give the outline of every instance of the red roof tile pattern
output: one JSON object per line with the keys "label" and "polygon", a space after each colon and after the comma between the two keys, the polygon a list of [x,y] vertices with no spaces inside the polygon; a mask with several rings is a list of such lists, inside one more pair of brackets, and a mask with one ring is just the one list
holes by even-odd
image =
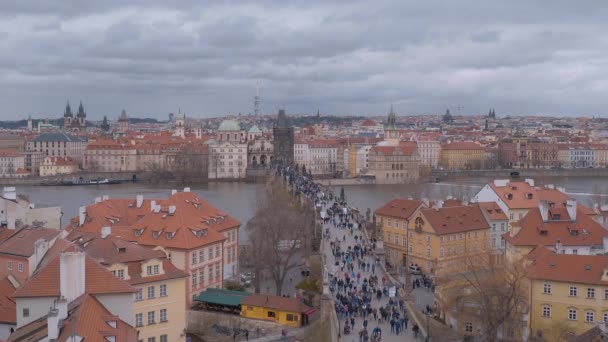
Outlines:
{"label": "red roof tile pattern", "polygon": [[29,257],[33,255],[35,251],[35,242],[40,239],[50,241],[56,238],[61,233],[59,229],[26,227],[16,231],[4,241],[0,243],[0,254],[4,254],[23,257]]}
{"label": "red roof tile pattern", "polygon": [[531,279],[556,281],[574,283],[600,285],[604,286],[608,285],[608,278],[603,276],[608,270],[608,256],[604,255],[587,255],[557,254],[543,247],[536,247],[540,250],[527,256],[531,263],[528,267],[528,275]]}
{"label": "red roof tile pattern", "polygon": [[476,203],[478,204],[485,215],[492,221],[504,220],[508,220],[508,218],[505,212],[500,208],[496,202],[480,202]]}
{"label": "red roof tile pattern", "polygon": [[423,205],[423,201],[405,199],[401,198],[395,198],[383,206],[375,210],[376,215],[380,215],[394,217],[407,220],[416,210]]}
{"label": "red roof tile pattern", "polygon": [[6,277],[0,280],[0,323],[7,324],[16,324],[16,305],[15,300],[12,295],[15,290],[15,288],[9,279]]}
{"label": "red roof tile pattern", "polygon": [[468,205],[470,206],[449,207],[422,209],[421,213],[437,234],[441,235],[486,229],[489,229],[489,224],[483,215],[479,206],[477,205]]}

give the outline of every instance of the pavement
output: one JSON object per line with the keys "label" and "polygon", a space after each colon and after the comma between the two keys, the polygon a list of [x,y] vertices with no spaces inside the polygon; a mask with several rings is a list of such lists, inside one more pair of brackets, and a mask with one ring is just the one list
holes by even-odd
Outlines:
{"label": "pavement", "polygon": [[[412,320],[410,319],[407,329],[398,335],[391,333],[390,325],[388,322],[384,322],[379,326],[382,331],[382,341],[387,342],[398,342],[421,341],[422,339],[420,332],[417,340],[412,333]],[[330,240],[334,240],[336,237],[341,241],[344,236],[346,236],[346,241],[341,243],[342,249],[355,245],[354,235],[362,235],[355,223],[355,227],[353,235],[349,234],[347,229],[334,228],[332,223],[324,224],[323,232],[329,227],[330,235]],[[362,318],[356,318],[355,327],[349,335],[342,335],[342,341],[349,342],[359,342],[358,332],[362,329]],[[326,267],[331,273],[335,260],[329,242],[327,241],[323,244],[323,251],[327,263]],[[381,306],[385,306],[388,302],[388,296],[382,296],[379,301],[376,296],[372,296],[371,306],[377,308]],[[371,339],[371,331],[377,326],[377,322],[373,322],[373,318],[369,320],[368,330]],[[373,272],[358,270],[355,266],[355,272],[361,272],[361,278],[368,278]],[[375,274],[380,280],[384,275],[381,267],[377,267]],[[339,318],[341,328],[344,324],[344,319]],[[373,256],[367,256],[371,264]],[[343,272],[338,272],[340,278],[343,278]]]}

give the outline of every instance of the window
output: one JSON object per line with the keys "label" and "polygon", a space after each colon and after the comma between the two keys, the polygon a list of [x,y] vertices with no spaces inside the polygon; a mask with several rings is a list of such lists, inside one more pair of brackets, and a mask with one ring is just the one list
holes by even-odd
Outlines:
{"label": "window", "polygon": [[120,269],[122,270],[117,270],[116,273],[116,275],[119,279],[124,280],[124,270]]}
{"label": "window", "polygon": [[155,298],[155,288],[154,286],[150,286],[147,288],[148,298],[149,299]]}
{"label": "window", "polygon": [[291,314],[287,314],[286,316],[286,320],[289,321],[296,321],[297,323],[298,319],[298,316],[296,315]]}
{"label": "window", "polygon": [[135,294],[135,301],[139,301],[143,300],[143,290],[144,289],[141,288],[137,289],[137,290]]}
{"label": "window", "polygon": [[427,242],[430,242],[431,240],[431,236],[429,233],[426,238]]}
{"label": "window", "polygon": [[399,226],[399,222],[398,219],[395,219],[394,226],[396,228],[400,227]]}
{"label": "window", "polygon": [[408,238],[404,237],[403,236],[402,241],[404,247],[407,246],[407,239]]}
{"label": "window", "polygon": [[[192,287],[194,290],[197,286],[197,276],[195,271],[194,271],[191,276]],[[202,270],[201,271],[202,273]]]}
{"label": "window", "polygon": [[444,250],[442,246],[440,249],[440,257],[442,258],[444,255]]}
{"label": "window", "polygon": [[543,288],[543,293],[546,294],[551,294],[551,284],[549,283],[544,283]]}
{"label": "window", "polygon": [[161,309],[160,312],[160,322],[165,322],[169,321],[167,319],[167,309]]}
{"label": "window", "polygon": [[572,252],[573,255],[577,255],[578,254],[578,250],[577,249],[573,249]]}
{"label": "window", "polygon": [[196,263],[197,265],[197,253],[192,253],[191,256],[191,264],[195,265]]}
{"label": "window", "polygon": [[153,270],[152,266],[147,266],[146,268],[146,272],[148,276],[152,275],[153,274]]}
{"label": "window", "polygon": [[431,256],[431,249],[429,248],[427,248],[427,253],[426,251],[427,257],[429,257]]}
{"label": "window", "polygon": [[162,297],[166,297],[167,295],[167,285],[165,284],[161,284],[159,288],[160,296]]}
{"label": "window", "polygon": [[395,235],[394,240],[395,245],[398,245],[399,243],[399,236]]}
{"label": "window", "polygon": [[201,249],[199,252],[199,260],[201,263],[204,262],[204,249]]}
{"label": "window", "polygon": [[208,250],[208,259],[213,259],[213,250],[214,249],[210,248]]}
{"label": "window", "polygon": [[154,275],[158,275],[160,273],[159,270],[160,269],[159,265],[154,265],[153,268],[153,273]]}
{"label": "window", "polygon": [[7,266],[8,270],[12,270],[13,268],[13,262],[11,261],[7,261]]}
{"label": "window", "polygon": [[603,315],[603,322],[608,322],[608,312],[604,312]]}
{"label": "window", "polygon": [[608,299],[608,289],[605,289],[605,294],[604,299]]}
{"label": "window", "polygon": [[210,284],[212,282],[213,282],[214,277],[213,276],[213,267],[210,265],[209,264],[208,271],[208,276]]}
{"label": "window", "polygon": [[389,228],[392,224],[392,222],[391,218],[387,218],[387,225]]}
{"label": "window", "polygon": [[512,220],[514,219],[514,214],[512,213],[509,214],[509,219]]}
{"label": "window", "polygon": [[149,311],[148,314],[148,325],[155,324],[155,311]]}
{"label": "window", "polygon": [[155,337],[148,337],[147,342],[156,342],[156,341]]}
{"label": "window", "polygon": [[570,286],[569,291],[569,296],[576,297],[577,295],[577,287],[573,286]]}
{"label": "window", "polygon": [[18,270],[19,272],[23,272],[24,270],[24,264],[20,262],[18,264]]}
{"label": "window", "polygon": [[595,289],[593,288],[588,288],[587,291],[587,298],[591,299],[595,298]]}
{"label": "window", "polygon": [[568,312],[568,319],[571,320],[577,320],[577,310],[575,309],[569,309]]}
{"label": "window", "polygon": [[143,326],[143,314],[141,313],[139,313],[135,315],[135,323],[136,327],[139,327]]}
{"label": "window", "polygon": [[160,342],[168,342],[168,337],[165,333],[164,335],[161,335],[160,338]]}
{"label": "window", "polygon": [[594,312],[592,311],[587,311],[585,317],[585,321],[589,323],[593,323],[594,321]]}
{"label": "window", "polygon": [[466,322],[465,327],[465,331],[469,333],[472,333],[473,331],[473,326],[472,322]]}
{"label": "window", "polygon": [[22,311],[22,316],[25,318],[29,317],[29,308],[23,308]]}
{"label": "window", "polygon": [[542,316],[545,317],[551,317],[551,307],[547,306],[543,306]]}
{"label": "window", "polygon": [[215,276],[217,280],[220,280],[220,265],[218,264],[216,264],[215,268],[215,272],[216,272]]}

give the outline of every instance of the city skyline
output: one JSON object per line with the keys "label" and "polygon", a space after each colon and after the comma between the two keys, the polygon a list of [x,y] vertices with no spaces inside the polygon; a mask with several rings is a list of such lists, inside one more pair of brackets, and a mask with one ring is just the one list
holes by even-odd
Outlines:
{"label": "city skyline", "polygon": [[603,95],[608,88],[604,57],[608,43],[602,38],[608,29],[603,20],[606,10],[599,1],[583,5],[562,1],[552,2],[550,9],[543,2],[483,2],[463,1],[446,4],[442,2],[358,1],[350,3],[310,1],[300,4],[271,1],[228,4],[213,1],[202,4],[195,2],[140,1],[79,4],[59,0],[51,2],[0,3],[0,67],[3,71],[0,120],[17,119],[31,114],[34,118],[59,117],[68,99],[74,104],[82,99],[91,120],[117,117],[123,108],[135,116],[163,119],[178,107],[193,117],[219,117],[229,113],[253,114],[256,85],[260,85],[261,113],[271,114],[284,107],[288,113],[316,113],[317,108],[327,114],[384,115],[392,102],[400,115],[441,114],[448,108],[455,114],[484,114],[492,107],[497,108],[498,115],[603,116]]}

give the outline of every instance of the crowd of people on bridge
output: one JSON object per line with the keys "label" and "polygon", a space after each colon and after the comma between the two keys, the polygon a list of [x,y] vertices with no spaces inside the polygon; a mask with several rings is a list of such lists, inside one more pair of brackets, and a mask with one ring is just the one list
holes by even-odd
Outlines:
{"label": "crowd of people on bridge", "polygon": [[[348,207],[344,196],[337,197],[330,191],[325,191],[308,175],[302,174],[290,167],[279,167],[276,172],[292,186],[294,194],[306,196],[314,203],[315,207],[321,210],[321,217],[326,226],[324,237],[329,240],[333,258],[333,267],[330,273],[330,291],[335,298],[334,306],[339,319],[343,322],[341,334],[350,334],[358,328],[359,342],[382,341],[383,332],[381,327],[384,323],[389,325],[391,334],[399,335],[408,329],[409,320],[403,299],[399,299],[389,291],[390,284],[385,276],[379,272],[380,260],[374,253],[377,241],[367,239],[363,236],[358,219]],[[420,329],[417,324],[413,324],[411,328],[414,336],[418,336]]]}

